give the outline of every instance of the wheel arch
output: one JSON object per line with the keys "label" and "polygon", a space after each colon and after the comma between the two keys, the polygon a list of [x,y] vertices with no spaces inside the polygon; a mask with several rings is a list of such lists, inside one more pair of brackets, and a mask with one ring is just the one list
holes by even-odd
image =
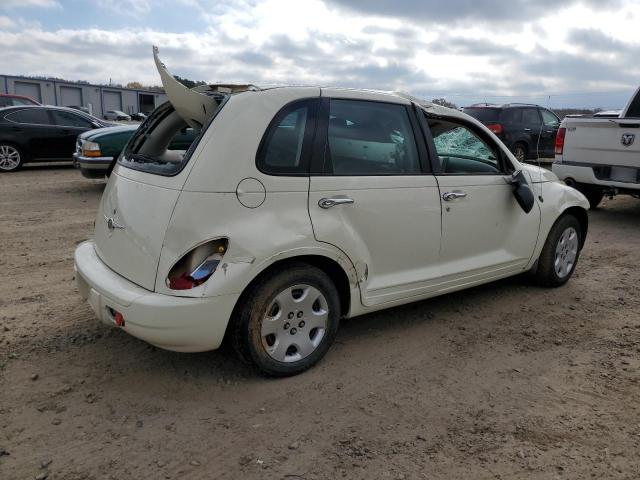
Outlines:
{"label": "wheel arch", "polygon": [[579,206],[570,206],[562,212],[556,221],[564,215],[572,215],[577,219],[580,224],[581,230],[581,243],[580,247],[581,249],[584,245],[588,231],[588,215],[587,211],[583,208]]}
{"label": "wheel arch", "polygon": [[333,282],[338,292],[341,306],[341,316],[345,316],[350,312],[352,297],[349,276],[342,266],[336,260],[324,255],[314,254],[305,254],[292,256],[274,261],[259,272],[245,287],[236,302],[231,318],[234,318],[239,307],[248,293],[253,287],[257,283],[266,276],[275,271],[282,270],[293,264],[305,263],[321,270],[328,275]]}

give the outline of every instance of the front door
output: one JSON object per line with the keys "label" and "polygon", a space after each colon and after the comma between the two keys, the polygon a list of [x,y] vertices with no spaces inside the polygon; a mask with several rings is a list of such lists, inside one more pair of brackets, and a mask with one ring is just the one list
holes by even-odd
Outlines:
{"label": "front door", "polygon": [[478,127],[455,119],[426,119],[440,164],[436,177],[440,188],[442,207],[442,245],[439,259],[442,276],[441,291],[460,288],[522,271],[531,259],[537,240],[541,214],[537,205],[527,215],[514,199],[512,186],[507,182],[513,169],[503,150]]}
{"label": "front door", "polygon": [[542,155],[546,157],[553,157],[555,154],[555,141],[558,129],[559,129],[560,121],[553,113],[545,109],[540,109],[541,117],[542,115],[543,127],[541,133],[540,140]]}
{"label": "front door", "polygon": [[309,211],[316,239],[336,246],[350,258],[358,274],[363,305],[372,306],[420,295],[433,290],[435,280],[439,276],[438,261],[441,231],[441,209],[437,184],[434,177],[421,166],[426,162],[424,144],[417,143],[417,124],[410,104],[397,104],[347,99],[324,99],[317,135],[318,141],[313,163],[316,170],[310,177]]}

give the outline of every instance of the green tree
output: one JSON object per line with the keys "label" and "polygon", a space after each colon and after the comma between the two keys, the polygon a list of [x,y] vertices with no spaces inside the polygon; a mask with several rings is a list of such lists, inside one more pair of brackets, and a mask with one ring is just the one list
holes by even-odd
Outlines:
{"label": "green tree", "polygon": [[457,105],[448,101],[444,98],[438,98],[432,100],[432,103],[449,108],[456,109],[458,108]]}

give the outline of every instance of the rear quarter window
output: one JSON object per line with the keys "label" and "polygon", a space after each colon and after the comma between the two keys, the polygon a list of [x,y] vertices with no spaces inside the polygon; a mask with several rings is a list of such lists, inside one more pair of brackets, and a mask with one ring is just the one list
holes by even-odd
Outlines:
{"label": "rear quarter window", "polygon": [[[178,174],[185,166],[208,124],[198,130],[192,129],[178,114],[170,103],[166,102],[155,110],[139,127],[128,142],[123,153],[118,162],[125,167],[153,174],[172,176]],[[216,113],[222,108],[224,101],[221,96],[219,106]],[[215,112],[210,119],[209,124],[213,119]]]}
{"label": "rear quarter window", "polygon": [[496,108],[483,108],[469,107],[463,109],[463,112],[473,117],[482,122],[497,122],[498,120],[500,111]]}

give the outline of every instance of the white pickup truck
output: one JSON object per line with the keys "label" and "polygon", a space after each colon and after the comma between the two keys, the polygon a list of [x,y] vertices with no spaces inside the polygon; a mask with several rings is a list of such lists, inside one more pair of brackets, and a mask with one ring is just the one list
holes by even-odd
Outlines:
{"label": "white pickup truck", "polygon": [[555,161],[552,167],[553,172],[568,185],[572,186],[582,192],[587,198],[592,208],[596,208],[605,195],[629,194],[640,198],[640,137],[640,117],[640,87],[629,102],[618,118],[600,118],[568,117],[563,120],[558,131],[555,148]]}

